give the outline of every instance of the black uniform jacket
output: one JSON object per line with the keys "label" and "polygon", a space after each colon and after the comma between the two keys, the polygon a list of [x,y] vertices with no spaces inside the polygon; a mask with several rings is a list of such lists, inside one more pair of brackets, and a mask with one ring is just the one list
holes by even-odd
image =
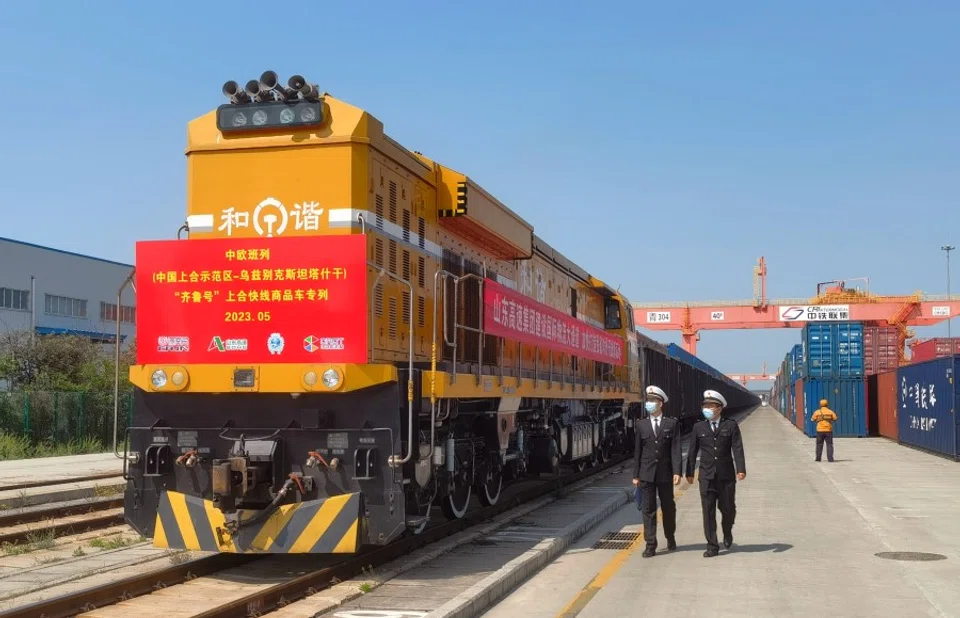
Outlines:
{"label": "black uniform jacket", "polygon": [[633,477],[644,482],[672,482],[673,475],[681,475],[682,467],[681,442],[677,427],[677,419],[661,416],[659,434],[655,436],[651,418],[645,418],[635,423],[634,427],[636,436],[635,453],[635,467]]}
{"label": "black uniform jacket", "polygon": [[712,430],[710,421],[705,420],[695,424],[692,431],[692,436],[686,464],[686,477],[693,477],[698,452],[700,455],[700,470],[699,479],[704,480],[735,480],[737,472],[745,473],[745,460],[741,433],[737,422],[729,418],[721,417],[716,434]]}

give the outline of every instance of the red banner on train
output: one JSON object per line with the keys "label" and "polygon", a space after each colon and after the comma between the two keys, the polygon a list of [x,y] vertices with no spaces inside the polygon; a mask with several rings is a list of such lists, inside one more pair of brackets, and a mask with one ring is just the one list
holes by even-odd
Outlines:
{"label": "red banner on train", "polygon": [[583,358],[618,365],[624,364],[624,343],[621,339],[539,302],[489,279],[485,279],[483,287],[484,305],[484,329],[487,333],[547,349],[563,352]]}
{"label": "red banner on train", "polygon": [[137,326],[137,362],[141,364],[182,363],[366,363],[368,352],[366,238],[357,234],[340,236],[234,239],[172,240],[138,242],[136,246]]}

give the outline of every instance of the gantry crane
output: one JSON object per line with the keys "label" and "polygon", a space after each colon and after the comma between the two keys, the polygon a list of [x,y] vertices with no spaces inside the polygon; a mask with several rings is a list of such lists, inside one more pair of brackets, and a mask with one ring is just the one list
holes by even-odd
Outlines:
{"label": "gantry crane", "polygon": [[[914,335],[909,326],[932,326],[960,314],[960,301],[947,296],[925,295],[921,292],[900,296],[882,296],[869,293],[869,279],[863,278],[823,282],[817,285],[817,294],[811,298],[766,299],[766,264],[763,256],[754,268],[754,299],[738,301],[662,302],[632,302],[637,327],[653,330],[679,330],[682,335],[682,346],[692,354],[696,354],[696,344],[701,330],[724,329],[801,328],[811,321],[861,321],[867,325],[896,327],[899,332],[899,347],[900,361],[905,362],[905,341]],[[865,289],[847,287],[847,282],[862,279],[867,283]]]}
{"label": "gantry crane", "polygon": [[727,374],[727,377],[735,381],[740,382],[745,388],[749,382],[756,381],[772,381],[776,379],[777,375],[768,375],[766,367],[766,363],[764,360],[761,373],[757,374]]}

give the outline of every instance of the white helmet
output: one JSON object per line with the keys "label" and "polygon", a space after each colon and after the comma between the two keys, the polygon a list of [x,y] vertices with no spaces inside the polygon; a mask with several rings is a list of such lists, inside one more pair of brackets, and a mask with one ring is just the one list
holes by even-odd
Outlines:
{"label": "white helmet", "polygon": [[712,390],[706,390],[704,393],[704,403],[708,402],[712,402],[719,403],[722,407],[726,407],[727,403],[725,399],[719,392]]}
{"label": "white helmet", "polygon": [[658,398],[664,403],[668,402],[668,398],[665,392],[661,389],[655,386],[648,386],[646,389],[647,396],[653,396]]}

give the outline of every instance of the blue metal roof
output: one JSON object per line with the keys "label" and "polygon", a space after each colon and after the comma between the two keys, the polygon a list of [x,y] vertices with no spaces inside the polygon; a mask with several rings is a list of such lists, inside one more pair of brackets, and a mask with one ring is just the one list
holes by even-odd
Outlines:
{"label": "blue metal roof", "polygon": [[5,237],[0,237],[0,241],[4,241],[16,244],[76,257],[92,260],[113,265],[121,266],[133,269],[133,265],[114,261],[92,256],[49,247]]}
{"label": "blue metal roof", "polygon": [[[116,334],[65,328],[43,327],[35,327],[37,334],[44,335],[71,335],[93,339],[116,341]],[[126,335],[121,333],[121,341],[125,341]]]}

